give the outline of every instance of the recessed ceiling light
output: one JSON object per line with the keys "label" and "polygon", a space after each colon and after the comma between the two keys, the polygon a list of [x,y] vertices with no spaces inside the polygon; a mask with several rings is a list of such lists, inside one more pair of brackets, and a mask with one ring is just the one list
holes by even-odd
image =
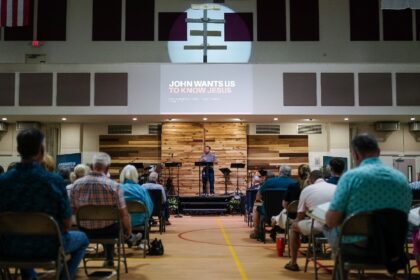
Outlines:
{"label": "recessed ceiling light", "polygon": [[274,121],[278,121],[278,118],[276,117],[273,118]]}
{"label": "recessed ceiling light", "polygon": [[241,121],[241,119],[239,118],[235,118],[232,120],[237,121]]}
{"label": "recessed ceiling light", "polygon": [[410,118],[411,121],[415,121],[416,119],[417,118],[414,117]]}
{"label": "recessed ceiling light", "polygon": [[203,121],[207,121],[208,119],[209,118],[205,117],[204,116]]}
{"label": "recessed ceiling light", "polygon": [[7,121],[8,120],[5,116],[4,118],[3,116],[2,121]]}
{"label": "recessed ceiling light", "polygon": [[311,118],[307,118],[303,120],[309,122],[314,121],[315,120]]}
{"label": "recessed ceiling light", "polygon": [[137,117],[133,117],[132,119],[133,121],[137,121],[138,120]]}
{"label": "recessed ceiling light", "polygon": [[67,121],[67,118],[64,117],[60,119],[63,121]]}
{"label": "recessed ceiling light", "polygon": [[349,118],[344,118],[345,121],[349,121]]}

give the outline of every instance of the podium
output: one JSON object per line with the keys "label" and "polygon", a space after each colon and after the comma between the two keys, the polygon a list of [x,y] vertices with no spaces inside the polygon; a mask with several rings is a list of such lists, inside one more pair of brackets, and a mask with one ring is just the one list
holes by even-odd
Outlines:
{"label": "podium", "polygon": [[225,195],[229,194],[227,192],[227,187],[229,176],[229,175],[231,172],[232,171],[228,168],[220,168],[219,171],[221,171],[224,177],[225,191],[224,195],[225,193]]}
{"label": "podium", "polygon": [[199,196],[201,196],[201,184],[202,186],[201,177],[201,173],[202,167],[204,168],[213,167],[213,162],[208,162],[198,161],[197,163],[196,161],[194,165],[199,167],[199,180],[198,182]]}
{"label": "podium", "polygon": [[245,164],[243,163],[231,163],[231,168],[236,168],[237,174],[237,184],[235,192],[236,195],[239,195],[240,191],[239,186],[239,169],[245,168]]}

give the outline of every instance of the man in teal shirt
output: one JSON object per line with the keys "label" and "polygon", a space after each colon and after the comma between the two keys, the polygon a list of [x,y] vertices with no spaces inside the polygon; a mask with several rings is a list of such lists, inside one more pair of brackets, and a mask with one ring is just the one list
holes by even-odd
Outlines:
{"label": "man in teal shirt", "polygon": [[[380,151],[378,144],[375,138],[367,134],[363,134],[356,137],[352,140],[352,152],[356,168],[347,172],[340,180],[326,216],[326,223],[329,229],[333,229],[341,225],[345,218],[358,213],[383,209],[393,209],[408,213],[411,207],[412,195],[407,178],[400,172],[390,167],[384,165],[379,159]],[[329,241],[332,246],[336,245],[337,234],[335,230],[328,232]],[[347,243],[356,243],[362,239],[355,237],[344,241]]]}

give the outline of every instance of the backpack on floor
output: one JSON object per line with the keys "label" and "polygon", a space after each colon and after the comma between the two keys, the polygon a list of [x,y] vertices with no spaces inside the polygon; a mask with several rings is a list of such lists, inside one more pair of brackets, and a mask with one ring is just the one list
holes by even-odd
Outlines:
{"label": "backpack on floor", "polygon": [[162,241],[159,238],[159,241],[156,237],[151,243],[151,246],[149,250],[148,254],[154,256],[160,256],[164,254],[164,249]]}

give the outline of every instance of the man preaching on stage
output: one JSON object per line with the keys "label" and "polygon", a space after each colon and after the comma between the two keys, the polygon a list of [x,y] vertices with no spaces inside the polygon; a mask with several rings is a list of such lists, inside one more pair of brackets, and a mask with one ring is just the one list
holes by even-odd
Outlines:
{"label": "man preaching on stage", "polygon": [[[209,182],[210,186],[210,195],[214,197],[214,170],[212,166],[205,166],[202,171],[203,194],[205,196],[209,195],[208,194],[207,189],[207,182]],[[200,159],[201,162],[205,162],[210,163],[217,164],[217,160],[215,155],[213,154],[215,153],[211,153],[211,147],[207,145],[204,148],[204,152]]]}

